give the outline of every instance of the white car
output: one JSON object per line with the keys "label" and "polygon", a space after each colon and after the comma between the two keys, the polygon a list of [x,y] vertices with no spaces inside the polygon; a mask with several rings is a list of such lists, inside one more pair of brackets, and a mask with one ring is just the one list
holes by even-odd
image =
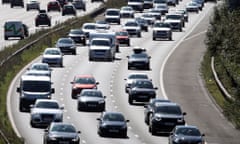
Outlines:
{"label": "white car", "polygon": [[37,76],[40,75],[47,76],[51,77],[51,74],[52,70],[47,63],[43,63],[37,62],[38,63],[33,63],[27,70],[25,74],[28,75],[33,75]]}
{"label": "white car", "polygon": [[155,4],[153,8],[159,10],[163,16],[164,15],[167,13],[168,13],[169,9],[169,8],[167,4],[156,4],[156,6]]}
{"label": "white car", "polygon": [[32,127],[46,127],[52,122],[62,122],[63,120],[63,107],[60,106],[57,100],[47,99],[37,99],[34,105],[30,105],[30,123]]}
{"label": "white car", "polygon": [[125,92],[128,93],[128,89],[129,89],[132,83],[135,79],[149,79],[148,75],[145,73],[130,73],[127,78],[123,79],[126,81],[125,86]]}
{"label": "white car", "polygon": [[28,0],[26,4],[26,10],[28,11],[33,9],[40,10],[40,2],[37,0]]}
{"label": "white car", "polygon": [[127,31],[129,35],[137,35],[137,37],[141,37],[141,26],[134,20],[130,20],[128,21],[127,21],[123,27],[123,29]]}
{"label": "white car", "polygon": [[87,39],[89,37],[89,33],[97,31],[96,30],[96,23],[84,23],[82,26],[82,30],[86,36]]}
{"label": "white car", "polygon": [[97,20],[96,23],[96,29],[101,29],[106,30],[110,29],[110,25],[104,20]]}
{"label": "white car", "polygon": [[199,7],[197,3],[192,1],[191,1],[187,3],[186,6],[186,11],[189,12],[194,12],[198,13],[199,11]]}
{"label": "white car", "polygon": [[157,9],[152,8],[150,9],[149,9],[147,13],[149,13],[153,15],[154,15],[156,20],[161,20],[161,11]]}
{"label": "white car", "polygon": [[158,38],[162,38],[170,40],[172,40],[172,34],[171,25],[168,23],[160,21],[156,21],[158,22],[155,22],[153,26],[153,30],[152,34],[153,40],[156,40]]}
{"label": "white car", "polygon": [[63,67],[63,55],[60,49],[58,48],[46,48],[42,56],[42,62],[44,63],[48,63],[50,65],[57,65],[61,67]]}
{"label": "white car", "polygon": [[146,20],[147,21],[148,25],[153,25],[156,19],[155,15],[153,13],[149,12],[145,13],[143,13],[141,17],[142,18]]}
{"label": "white car", "polygon": [[122,8],[121,6],[120,12],[121,18],[134,18],[134,14],[135,12],[133,8],[129,6],[123,6]]}
{"label": "white car", "polygon": [[115,8],[110,8],[106,10],[104,15],[105,17],[105,21],[109,23],[115,23],[120,24],[121,20],[120,22],[120,16],[121,18],[120,14],[120,10]]}

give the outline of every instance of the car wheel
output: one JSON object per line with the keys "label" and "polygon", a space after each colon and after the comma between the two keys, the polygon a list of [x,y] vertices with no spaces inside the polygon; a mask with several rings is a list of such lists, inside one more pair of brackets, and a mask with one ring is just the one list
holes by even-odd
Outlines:
{"label": "car wheel", "polygon": [[131,96],[129,96],[128,99],[129,104],[132,105],[133,104],[133,100]]}
{"label": "car wheel", "polygon": [[61,67],[63,67],[63,63],[61,61],[60,66]]}
{"label": "car wheel", "polygon": [[30,123],[31,127],[35,128],[36,126],[32,121],[31,119]]}
{"label": "car wheel", "polygon": [[152,40],[155,41],[156,39],[154,36]]}
{"label": "car wheel", "polygon": [[130,42],[129,43],[128,41],[127,46],[130,46]]}
{"label": "car wheel", "polygon": [[138,33],[138,37],[140,38],[141,37],[141,33]]}
{"label": "car wheel", "polygon": [[152,135],[156,135],[157,133],[156,129],[155,128],[151,126],[151,133]]}
{"label": "car wheel", "polygon": [[145,122],[148,126],[149,124],[149,114],[147,114],[147,116],[145,118]]}
{"label": "car wheel", "polygon": [[172,41],[172,36],[170,36],[169,39],[169,41]]}
{"label": "car wheel", "polygon": [[74,55],[76,55],[76,50],[75,50],[71,53]]}
{"label": "car wheel", "polygon": [[8,40],[8,37],[6,36],[3,38],[6,40]]}
{"label": "car wheel", "polygon": [[132,69],[130,68],[132,67],[128,65],[128,70]]}
{"label": "car wheel", "polygon": [[51,23],[49,23],[48,26],[51,27]]}
{"label": "car wheel", "polygon": [[148,28],[147,29],[146,27],[145,32],[148,32]]}

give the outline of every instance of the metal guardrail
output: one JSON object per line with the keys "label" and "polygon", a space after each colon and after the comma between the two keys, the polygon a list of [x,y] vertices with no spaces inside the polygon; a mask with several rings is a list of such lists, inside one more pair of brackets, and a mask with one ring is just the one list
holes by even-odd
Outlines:
{"label": "metal guardrail", "polygon": [[215,81],[216,81],[218,86],[226,98],[231,99],[229,100],[234,100],[234,99],[228,92],[225,88],[222,83],[218,77],[217,73],[214,66],[214,57],[211,57],[211,67],[214,77]]}
{"label": "metal guardrail", "polygon": [[[36,43],[42,39],[47,36],[64,28],[66,27],[64,26],[60,26],[62,27],[57,28],[38,37],[38,38],[27,44],[10,55],[5,59],[1,61],[0,66],[0,67],[7,62],[12,58],[17,55],[21,53],[25,50],[29,48]],[[102,13],[103,13],[106,8],[106,6],[104,5],[102,5],[96,9],[88,14],[91,18],[93,18]],[[6,144],[10,144],[9,140],[8,139],[5,135],[1,130],[0,128],[0,134],[3,139],[4,139],[5,143]],[[71,24],[75,24],[78,20],[76,20],[71,23]]]}

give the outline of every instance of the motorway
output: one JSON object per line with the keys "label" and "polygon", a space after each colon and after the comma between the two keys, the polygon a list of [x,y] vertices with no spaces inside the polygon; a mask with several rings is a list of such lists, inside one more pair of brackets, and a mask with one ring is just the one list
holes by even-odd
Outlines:
{"label": "motorway", "polygon": [[[64,107],[64,121],[72,123],[81,131],[81,144],[92,144],[96,143],[105,144],[156,144],[160,143],[165,144],[169,143],[167,137],[161,136],[153,136],[148,132],[148,128],[144,121],[143,107],[135,105],[128,105],[127,95],[124,90],[125,79],[130,72],[134,72],[136,70],[127,70],[127,60],[126,56],[132,52],[131,48],[127,47],[120,47],[120,53],[117,54],[117,59],[113,62],[88,62],[88,48],[80,46],[76,56],[68,55],[64,55],[64,68],[54,68],[52,76],[53,86],[56,92],[53,96],[53,99],[57,99]],[[200,62],[205,48],[203,44],[204,35],[208,24],[208,19],[214,5],[213,3],[207,3],[202,11],[198,14],[193,13],[189,15],[189,20],[182,32],[173,32],[173,41],[152,41],[152,29],[148,32],[143,32],[142,38],[131,38],[131,45],[144,47],[152,57],[151,62],[151,71],[140,71],[147,73],[153,81],[154,85],[159,88],[157,92],[159,98],[168,98],[173,101],[180,103],[184,111],[188,113],[186,117],[188,124],[197,125],[201,131],[205,133],[207,142],[211,144],[239,144],[240,140],[236,137],[240,135],[222,116],[206,92],[202,83],[200,82],[199,69]],[[130,120],[128,127],[128,137],[123,139],[119,138],[103,138],[98,136],[97,131],[97,122],[96,118],[100,117],[100,113],[96,113],[78,112],[76,100],[71,99],[71,87],[70,82],[75,74],[92,74],[100,83],[98,88],[107,96],[106,101],[106,111],[119,111],[124,113],[125,117]],[[19,96],[16,92],[16,88],[19,84],[19,79],[29,65],[28,65],[15,77],[9,89],[8,98],[8,109],[11,113],[9,114],[16,132],[20,136],[24,138],[27,144],[41,144],[43,139],[43,129],[31,128],[29,123],[30,119],[29,113],[22,113],[18,111]],[[176,7],[183,7],[188,0],[184,0]],[[119,29],[120,25],[112,25],[112,29]],[[40,61],[41,57],[37,57],[34,62]],[[176,49],[171,57],[168,56]],[[123,23],[127,20],[122,20]]]}

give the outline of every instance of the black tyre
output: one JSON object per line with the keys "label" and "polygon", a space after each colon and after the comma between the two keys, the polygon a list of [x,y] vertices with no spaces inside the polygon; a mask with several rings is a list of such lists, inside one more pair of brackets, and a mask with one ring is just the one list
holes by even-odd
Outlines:
{"label": "black tyre", "polygon": [[154,36],[152,40],[155,41],[156,39]]}
{"label": "black tyre", "polygon": [[129,96],[128,98],[128,102],[131,106],[133,104],[133,100],[131,96]]}
{"label": "black tyre", "polygon": [[5,36],[4,39],[7,40],[8,40],[8,37]]}
{"label": "black tyre", "polygon": [[169,41],[172,41],[172,36],[170,36],[169,39]]}

